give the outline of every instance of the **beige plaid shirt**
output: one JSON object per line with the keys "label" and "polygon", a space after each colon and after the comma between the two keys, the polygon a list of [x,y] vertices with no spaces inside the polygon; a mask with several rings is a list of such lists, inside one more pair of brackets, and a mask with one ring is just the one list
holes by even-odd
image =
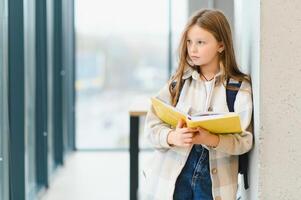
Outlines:
{"label": "beige plaid shirt", "polygon": [[[213,199],[235,200],[238,186],[238,155],[248,152],[252,148],[253,138],[250,125],[252,113],[252,92],[250,84],[244,81],[241,86],[238,92],[234,106],[235,110],[240,116],[243,132],[240,134],[234,134],[220,135],[220,142],[216,148],[202,145],[209,150],[209,160],[212,184],[212,189]],[[152,105],[147,113],[144,134],[151,143],[155,150],[152,157],[143,170],[143,180],[139,188],[139,199],[148,200],[168,200],[173,199],[173,194],[177,178],[185,164],[192,147],[183,147],[169,146],[167,142],[167,135],[172,128],[160,120],[156,115]],[[184,74],[183,79],[187,79],[180,94],[179,101],[176,107],[190,114],[211,110],[215,112],[228,112],[228,108],[226,100],[226,90],[223,84],[215,84],[222,72],[221,70],[215,77],[212,82],[214,85],[212,90],[207,95],[204,82],[200,78],[198,72],[189,67]],[[159,92],[157,96],[170,103],[170,95],[167,83]],[[206,104],[206,98],[209,94],[209,100]]]}

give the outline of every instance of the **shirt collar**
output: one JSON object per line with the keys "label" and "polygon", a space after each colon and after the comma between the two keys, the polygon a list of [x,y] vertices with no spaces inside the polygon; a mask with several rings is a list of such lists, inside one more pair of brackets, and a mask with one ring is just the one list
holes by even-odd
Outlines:
{"label": "shirt collar", "polygon": [[[201,80],[200,78],[200,74],[196,71],[198,70],[193,69],[193,68],[188,66],[186,70],[185,70],[183,74],[182,79],[187,79],[191,77],[196,80]],[[223,74],[223,71],[221,67],[220,70],[216,75],[215,73],[214,79],[215,79]]]}
{"label": "shirt collar", "polygon": [[193,75],[191,74],[195,71],[197,71],[190,67],[187,67],[183,74],[182,79],[187,79]]}

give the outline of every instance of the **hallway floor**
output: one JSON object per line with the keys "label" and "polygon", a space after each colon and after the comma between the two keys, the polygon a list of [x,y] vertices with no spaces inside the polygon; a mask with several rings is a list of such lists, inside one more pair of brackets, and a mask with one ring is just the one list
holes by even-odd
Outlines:
{"label": "hallway floor", "polygon": [[[68,157],[64,166],[55,173],[54,178],[42,199],[43,200],[111,200],[129,200],[129,152],[100,152],[78,151]],[[140,152],[140,170],[143,166],[143,164],[148,158],[151,152]]]}

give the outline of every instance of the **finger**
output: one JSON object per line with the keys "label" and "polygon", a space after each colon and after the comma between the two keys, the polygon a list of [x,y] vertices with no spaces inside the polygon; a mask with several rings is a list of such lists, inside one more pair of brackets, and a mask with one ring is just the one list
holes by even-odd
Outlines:
{"label": "finger", "polygon": [[185,121],[183,119],[179,119],[176,127],[179,128],[183,128],[184,124],[185,126]]}
{"label": "finger", "polygon": [[188,128],[184,128],[182,129],[183,133],[194,133],[199,131],[196,129]]}
{"label": "finger", "polygon": [[184,146],[182,147],[190,147],[192,145],[188,143],[186,143],[182,145]]}
{"label": "finger", "polygon": [[191,139],[193,138],[185,138],[184,141],[184,143],[190,143],[191,144],[193,140]]}
{"label": "finger", "polygon": [[187,132],[189,133],[184,133],[183,136],[183,138],[192,138],[194,135],[194,133],[193,133]]}
{"label": "finger", "polygon": [[207,130],[201,127],[198,127],[197,130],[200,131],[207,131]]}
{"label": "finger", "polygon": [[182,131],[183,133],[190,132],[193,130],[191,128],[182,128]]}

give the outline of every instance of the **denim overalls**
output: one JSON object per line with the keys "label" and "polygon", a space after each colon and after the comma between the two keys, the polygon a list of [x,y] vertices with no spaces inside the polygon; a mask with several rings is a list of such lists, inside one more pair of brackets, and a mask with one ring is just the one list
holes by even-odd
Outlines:
{"label": "denim overalls", "polygon": [[187,160],[185,165],[177,179],[174,192],[173,199],[176,200],[212,200],[212,185],[210,176],[209,161],[209,151],[201,145],[193,145],[192,149]]}

